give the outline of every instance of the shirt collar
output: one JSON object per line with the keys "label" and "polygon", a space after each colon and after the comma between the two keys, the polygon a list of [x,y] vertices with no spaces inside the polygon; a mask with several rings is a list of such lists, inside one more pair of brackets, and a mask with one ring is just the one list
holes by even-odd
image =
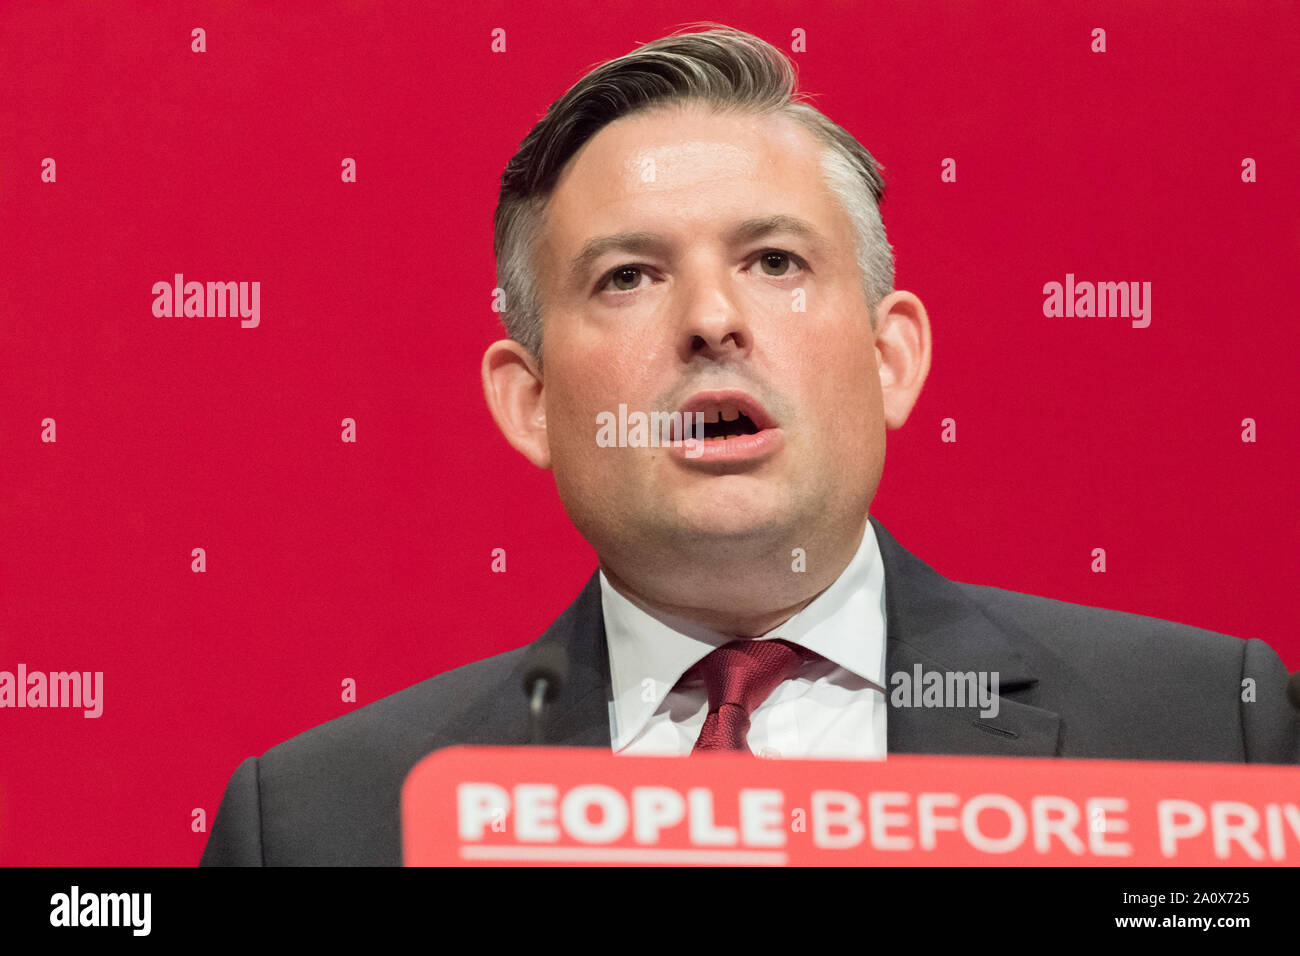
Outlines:
{"label": "shirt collar", "polygon": [[[601,571],[599,575],[605,631],[611,672],[613,750],[619,751],[634,739],[684,673],[714,649],[732,641],[734,637],[662,612],[649,613],[617,591]],[[803,646],[882,689],[884,685],[885,611],[884,567],[873,526],[868,520],[860,546],[838,579],[788,621],[756,639],[781,638]]]}

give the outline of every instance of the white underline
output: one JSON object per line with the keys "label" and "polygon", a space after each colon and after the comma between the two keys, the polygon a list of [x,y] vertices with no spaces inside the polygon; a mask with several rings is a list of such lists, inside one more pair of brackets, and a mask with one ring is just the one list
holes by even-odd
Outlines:
{"label": "white underline", "polygon": [[461,846],[459,851],[461,859],[585,862],[629,862],[722,865],[786,865],[788,861],[785,851],[624,848],[519,846]]}

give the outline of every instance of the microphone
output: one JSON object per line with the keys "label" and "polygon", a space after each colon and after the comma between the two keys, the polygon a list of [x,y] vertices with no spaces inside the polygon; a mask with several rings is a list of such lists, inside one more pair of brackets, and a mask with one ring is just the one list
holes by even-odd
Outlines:
{"label": "microphone", "polygon": [[567,678],[569,661],[565,648],[560,644],[547,641],[532,645],[526,658],[523,681],[523,690],[529,699],[531,744],[539,745],[544,742],[543,714],[545,705],[553,701],[559,694]]}
{"label": "microphone", "polygon": [[1290,675],[1287,686],[1287,697],[1291,704],[1295,709],[1300,710],[1300,670]]}

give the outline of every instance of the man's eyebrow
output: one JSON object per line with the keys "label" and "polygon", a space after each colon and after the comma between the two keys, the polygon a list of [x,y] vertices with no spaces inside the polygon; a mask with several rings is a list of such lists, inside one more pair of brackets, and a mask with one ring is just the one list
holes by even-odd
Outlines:
{"label": "man's eyebrow", "polygon": [[811,242],[820,252],[831,244],[810,222],[795,216],[783,214],[745,220],[729,231],[728,238],[735,243],[746,243],[776,233],[790,233],[801,237]]}
{"label": "man's eyebrow", "polygon": [[[622,251],[634,254],[664,253],[670,245],[669,240],[659,234],[646,232],[629,232],[596,237],[588,240],[570,265],[569,279],[572,286],[581,283],[593,263],[608,252]],[[792,215],[778,214],[770,216],[747,219],[728,230],[726,237],[730,244],[748,243],[772,234],[785,232],[799,236],[810,242],[818,252],[824,252],[831,244],[810,222]]]}
{"label": "man's eyebrow", "polygon": [[608,235],[589,239],[572,262],[569,271],[570,285],[576,285],[583,281],[592,264],[607,252],[620,250],[635,254],[642,254],[662,252],[667,248],[668,242],[664,237],[654,233],[640,232],[633,232]]}

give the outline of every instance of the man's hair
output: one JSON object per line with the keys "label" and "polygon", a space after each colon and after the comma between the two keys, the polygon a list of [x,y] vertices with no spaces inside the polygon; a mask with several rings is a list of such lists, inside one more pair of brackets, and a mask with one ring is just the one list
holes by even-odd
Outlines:
{"label": "man's hair", "polygon": [[526,137],[504,170],[494,221],[494,244],[498,285],[504,294],[503,318],[507,333],[540,363],[542,347],[542,304],[535,270],[536,254],[545,208],[563,166],[590,139],[611,121],[654,106],[699,103],[722,113],[787,116],[801,123],[825,145],[821,164],[825,182],[841,202],[854,226],[858,266],[874,329],[876,306],[893,290],[894,260],[878,208],[885,188],[877,162],[853,136],[804,101],[806,95],[797,92],[794,66],[778,49],[755,36],[733,28],[719,27],[704,32],[678,33],[653,41],[591,70],[554,103]]}

